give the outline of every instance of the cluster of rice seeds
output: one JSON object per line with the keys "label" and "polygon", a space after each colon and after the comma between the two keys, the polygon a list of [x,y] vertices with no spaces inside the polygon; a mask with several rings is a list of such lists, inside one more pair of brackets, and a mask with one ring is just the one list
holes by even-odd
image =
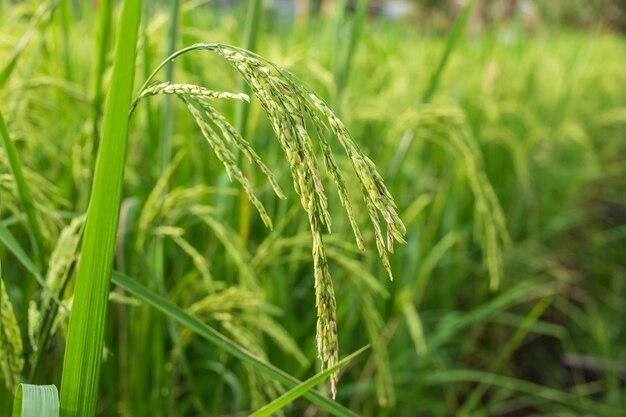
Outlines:
{"label": "cluster of rice seeds", "polygon": [[19,328],[3,281],[0,275],[0,366],[6,386],[9,391],[14,392],[17,387],[24,364],[23,355],[23,348],[20,329]]}
{"label": "cluster of rice seeds", "polygon": [[[85,216],[79,216],[72,219],[69,225],[64,228],[60,234],[55,247],[50,257],[48,268],[46,275],[46,282],[48,286],[55,294],[59,292],[63,285],[63,281],[66,277],[68,269],[76,258],[78,253],[80,240],[85,219]],[[48,305],[50,301],[49,297],[46,297],[43,304],[45,309]]]}
{"label": "cluster of rice seeds", "polygon": [[[388,252],[393,252],[393,239],[403,242],[405,229],[396,211],[396,206],[373,162],[362,153],[341,121],[327,104],[313,92],[298,82],[292,73],[236,47],[210,44],[201,47],[217,53],[232,63],[249,83],[266,111],[279,138],[281,133],[292,134],[298,143],[301,143],[305,151],[311,150],[311,141],[305,127],[304,114],[310,117],[319,133],[319,139],[326,167],[338,188],[341,201],[347,211],[359,248],[363,248],[362,238],[354,217],[344,180],[333,157],[330,146],[323,132],[329,129],[334,134],[349,157],[357,175],[367,208],[375,230],[378,251],[391,278],[388,257]],[[304,154],[317,187],[319,181],[312,151]],[[380,225],[379,212],[383,217],[387,225],[386,239],[383,235]],[[279,122],[286,117],[290,123],[282,126],[271,119],[275,119]],[[319,187],[321,201],[326,202],[320,182]]]}
{"label": "cluster of rice seeds", "polygon": [[234,93],[210,90],[200,86],[189,84],[172,84],[168,82],[164,82],[160,83],[156,83],[142,90],[140,94],[133,102],[130,108],[130,115],[132,115],[140,101],[144,98],[157,95],[173,95],[198,98],[213,99],[228,99],[241,100],[249,102],[249,98],[248,95],[241,93]]}
{"label": "cluster of rice seeds", "polygon": [[171,84],[166,82],[153,85],[144,89],[131,106],[130,114],[132,114],[141,99],[148,96],[169,94],[174,95],[183,101],[198,125],[203,135],[224,167],[230,179],[235,179],[242,185],[250,200],[257,210],[266,226],[272,228],[272,223],[264,207],[253,191],[253,187],[237,165],[237,159],[227,145],[235,145],[250,162],[254,164],[265,174],[276,194],[280,198],[285,198],[284,194],[270,169],[265,165],[250,145],[223,116],[218,113],[210,103],[211,99],[229,99],[249,101],[249,97],[244,94],[235,94],[227,92],[213,91],[199,86],[187,84]]}
{"label": "cluster of rice seeds", "polygon": [[[329,131],[337,138],[350,159],[357,176],[369,215],[374,226],[377,248],[385,268],[392,279],[388,254],[393,251],[393,240],[404,241],[405,228],[397,214],[395,204],[373,162],[362,153],[341,121],[322,99],[298,82],[293,74],[245,50],[220,44],[196,44],[191,48],[211,51],[221,56],[237,69],[247,82],[266,113],[288,161],[295,189],[308,216],[312,235],[316,302],[318,321],[316,326],[318,355],[324,368],[333,367],[338,361],[338,345],[335,296],[322,237],[322,226],[331,232],[331,220],[328,210],[328,202],[320,176],[312,140],[307,130],[306,117],[310,118],[317,132],[326,168],[338,189],[340,200],[346,211],[359,249],[364,250],[363,238],[358,227],[345,182],[325,135]],[[131,112],[142,97],[160,94],[175,94],[185,103],[229,175],[241,183],[266,224],[272,225],[264,209],[252,192],[250,185],[235,163],[235,158],[225,144],[234,145],[266,174],[278,196],[283,196],[273,176],[249,145],[236,131],[210,104],[210,99],[225,98],[249,101],[247,96],[213,91],[193,85],[161,83],[144,89],[132,107]],[[337,372],[330,378],[333,398],[336,394]],[[385,238],[380,223],[380,214],[388,227]]]}
{"label": "cluster of rice seeds", "polygon": [[[233,63],[248,82],[269,117],[272,126],[287,157],[294,181],[294,188],[300,196],[302,205],[308,216],[313,240],[312,251],[314,262],[316,305],[318,319],[316,328],[318,355],[324,368],[333,367],[338,361],[338,342],[336,320],[336,304],[332,280],[329,271],[322,238],[321,227],[326,225],[327,231],[332,231],[327,199],[320,176],[311,139],[307,131],[300,101],[296,92],[285,79],[275,76],[270,69],[254,58],[248,58],[225,49],[218,49],[217,52]],[[332,396],[336,395],[337,372],[330,377]]]}
{"label": "cluster of rice seeds", "polygon": [[[241,49],[219,45],[204,45],[203,49],[212,51],[224,57],[237,69],[246,80],[268,115],[272,126],[287,156],[294,180],[294,186],[309,217],[313,241],[316,300],[318,318],[317,329],[318,354],[325,368],[333,366],[338,361],[338,345],[335,313],[336,305],[331,277],[329,272],[320,229],[320,225],[325,225],[330,233],[331,222],[327,207],[327,200],[320,178],[311,138],[306,129],[305,116],[309,116],[317,130],[326,169],[337,186],[341,203],[345,208],[359,248],[363,250],[363,239],[356,221],[345,183],[324,133],[329,129],[337,138],[348,155],[357,174],[366,205],[375,230],[377,248],[387,272],[391,275],[388,253],[393,251],[393,239],[403,242],[405,229],[395,210],[396,206],[373,163],[363,155],[343,124],[323,100],[310,90],[298,83],[292,74]],[[383,216],[387,225],[387,236],[385,242],[379,220],[379,211]],[[336,391],[337,374],[332,376],[331,381],[333,397]]]}
{"label": "cluster of rice seeds", "polygon": [[[85,220],[85,216],[79,216],[74,218],[61,232],[57,240],[56,245],[50,257],[46,275],[46,286],[52,292],[43,294],[40,307],[34,301],[30,300],[28,311],[28,328],[29,340],[33,350],[36,351],[40,342],[40,335],[42,323],[42,313],[48,310],[52,301],[50,294],[58,294],[62,288],[69,272],[72,264],[77,258],[78,254],[79,245]],[[56,316],[52,326],[52,335],[56,332],[60,325],[65,323],[69,316],[67,309],[62,309]],[[69,304],[69,298],[64,301]]]}
{"label": "cluster of rice seeds", "polygon": [[212,127],[206,113],[203,112],[201,106],[195,99],[182,96],[178,96],[185,104],[199,126],[206,140],[212,148],[218,159],[222,162],[229,177],[232,181],[233,178],[239,182],[246,192],[251,202],[257,210],[266,226],[272,227],[272,223],[264,207],[253,191],[253,187],[237,165],[237,160],[235,155],[231,152],[222,138]]}
{"label": "cluster of rice seeds", "polygon": [[[344,125],[330,108],[313,92],[308,91],[308,102],[326,118],[332,132],[337,138],[349,157],[358,179],[368,212],[375,230],[376,244],[384,266],[391,280],[393,277],[389,262],[388,253],[393,253],[394,239],[404,244],[405,228],[397,213],[395,203],[384,183],[373,162],[361,152],[358,146],[353,140]],[[383,217],[387,226],[386,239],[384,238],[380,224],[379,212]]]}

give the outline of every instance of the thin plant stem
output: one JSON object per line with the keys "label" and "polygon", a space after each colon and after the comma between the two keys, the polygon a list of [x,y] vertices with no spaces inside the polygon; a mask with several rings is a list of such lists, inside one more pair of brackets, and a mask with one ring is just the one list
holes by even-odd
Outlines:
{"label": "thin plant stem", "polygon": [[[245,49],[252,51],[256,50],[258,35],[258,27],[261,16],[261,0],[254,0],[249,3],[246,22],[245,37]],[[248,238],[250,230],[250,201],[245,191],[241,189],[240,194],[240,205],[239,209],[240,223],[240,235],[242,242],[246,242]],[[242,137],[246,137],[248,123],[249,109],[249,104],[242,101],[238,101],[236,110],[235,127],[240,133]],[[245,80],[241,80],[240,85],[240,91],[245,94],[249,95],[251,91],[250,87]],[[249,164],[244,164],[244,168],[246,175],[250,178],[252,174],[252,170]],[[239,162],[243,161],[240,153],[238,156]]]}
{"label": "thin plant stem", "polygon": [[[448,37],[444,51],[440,60],[435,70],[431,76],[426,90],[418,106],[422,106],[430,103],[439,86],[442,75],[452,54],[465,31],[476,0],[469,0],[461,11],[451,33]],[[387,176],[389,182],[394,180],[402,163],[408,152],[408,150],[415,137],[415,128],[404,132],[400,143],[392,160]]]}

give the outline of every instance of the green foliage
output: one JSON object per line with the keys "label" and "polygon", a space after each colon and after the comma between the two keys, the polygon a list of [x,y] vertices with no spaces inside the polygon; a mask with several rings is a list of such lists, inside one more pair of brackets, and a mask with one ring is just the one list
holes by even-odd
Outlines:
{"label": "green foliage", "polygon": [[17,391],[13,407],[13,417],[59,417],[59,406],[58,391],[54,385],[43,386],[39,386],[27,384],[20,384]]}
{"label": "green foliage", "polygon": [[293,401],[302,396],[319,384],[331,376],[340,369],[340,368],[365,351],[368,347],[367,346],[358,350],[331,367],[298,385],[278,398],[250,415],[252,417],[262,417],[272,415],[292,403]]}
{"label": "green foliage", "polygon": [[61,389],[61,416],[66,417],[95,416],[108,305],[110,276],[112,269],[126,155],[128,126],[127,115],[130,108],[135,68],[135,53],[141,6],[141,0],[128,0],[123,2],[110,90],[105,105],[101,143],[99,148],[89,206],[86,221],[76,279],[63,366]]}
{"label": "green foliage", "polygon": [[[623,39],[607,33],[559,33],[544,14],[532,35],[504,24],[456,39],[440,36],[456,17],[443,7],[421,28],[373,19],[367,14],[342,17],[353,29],[320,19],[293,30],[266,13],[254,33],[259,53],[289,70],[290,83],[309,85],[340,114],[360,150],[380,167],[407,230],[406,243],[387,256],[395,278],[390,284],[374,251],[361,252],[349,235],[354,226],[365,243],[378,240],[367,209],[354,202],[351,216],[346,216],[341,194],[325,193],[333,234],[323,233],[324,254],[333,282],[341,355],[371,345],[357,364],[344,367],[334,402],[327,387],[312,390],[282,410],[285,415],[333,414],[375,416],[620,415],[625,406],[620,365],[624,360],[624,247],[626,87]],[[107,324],[88,315],[103,333],[104,343],[94,360],[102,359],[96,415],[170,416],[250,414],[317,373],[315,281],[309,218],[300,215],[300,196],[312,174],[302,175],[304,187],[292,186],[292,168],[275,133],[291,125],[266,117],[263,105],[278,112],[294,103],[274,97],[292,97],[293,86],[274,81],[274,96],[244,92],[233,60],[199,51],[176,57],[173,76],[161,72],[142,91],[128,87],[128,94],[143,95],[131,122],[118,225],[106,238],[114,253],[113,288],[100,281],[109,309]],[[117,61],[106,41],[118,26],[115,2],[100,1],[99,9],[84,1],[75,9],[40,15],[35,6],[54,2],[4,2],[0,16],[0,72],[11,66],[0,94],[6,125],[17,160],[0,146],[0,252],[3,283],[23,345],[24,369],[14,375],[0,374],[0,416],[9,415],[14,396],[5,384],[60,384],[70,310],[79,304],[76,272],[85,215],[92,185],[104,94],[113,90],[111,64]],[[209,41],[215,50],[242,43],[244,17],[197,2],[180,1],[177,34],[172,36],[171,2],[150,2],[143,15],[136,87],[146,79],[155,64],[171,53],[170,41],[180,46]],[[340,170],[346,193],[358,196],[361,183],[340,143],[304,110],[302,126],[311,128],[308,161],[321,159]],[[228,183],[221,160],[210,146],[218,144],[232,153],[225,161],[238,169],[274,227],[267,230],[260,215],[248,215],[237,184]],[[26,210],[23,189],[30,191],[34,216],[41,232],[43,260],[36,253],[35,227]],[[247,134],[233,134],[241,108],[248,109]],[[321,184],[334,184],[333,169],[316,171]],[[283,72],[255,55],[241,55],[258,60],[276,78]],[[416,106],[432,86],[434,74],[440,74],[429,103]],[[437,66],[453,43],[444,71]],[[13,173],[16,160],[21,167],[23,182]],[[437,26],[438,15],[445,14],[447,25]],[[406,134],[412,137],[407,147],[399,147]],[[557,7],[550,2],[535,2],[538,7]],[[9,312],[3,295],[1,313]],[[335,160],[325,161],[329,148]],[[326,110],[312,113],[321,120]]]}

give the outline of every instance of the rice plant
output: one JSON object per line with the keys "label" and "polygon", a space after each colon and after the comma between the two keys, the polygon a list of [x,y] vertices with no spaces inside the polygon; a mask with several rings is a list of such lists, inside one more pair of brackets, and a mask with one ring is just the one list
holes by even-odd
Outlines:
{"label": "rice plant", "polygon": [[[377,248],[388,275],[392,278],[388,255],[393,249],[394,239],[402,242],[405,229],[396,212],[396,206],[373,162],[362,153],[343,124],[326,104],[314,93],[303,85],[289,72],[243,49],[221,44],[197,44],[173,54],[165,63],[191,50],[204,50],[215,53],[227,60],[247,81],[269,117],[273,129],[287,158],[293,179],[294,188],[308,217],[313,241],[312,252],[314,262],[317,321],[317,351],[323,367],[330,368],[338,363],[338,341],[336,319],[336,302],[321,230],[324,225],[330,234],[331,220],[327,207],[327,199],[320,175],[311,137],[306,128],[307,116],[315,126],[323,155],[325,167],[338,189],[341,202],[347,213],[359,249],[364,250],[363,239],[355,218],[344,180],[325,136],[329,132],[333,133],[349,157],[359,180],[361,191],[374,228]],[[131,108],[131,115],[139,101],[146,96],[173,94],[184,103],[231,179],[235,179],[242,185],[266,226],[271,227],[272,223],[264,207],[254,193],[249,182],[237,166],[234,154],[226,145],[234,146],[266,175],[276,195],[285,198],[274,176],[248,143],[211,105],[211,99],[249,100],[245,95],[211,91],[195,85],[172,84],[165,82],[143,88]],[[335,396],[338,373],[331,375],[331,392]],[[387,229],[385,238],[380,225],[380,215],[384,219]],[[164,63],[160,65],[146,82],[147,85]]]}
{"label": "rice plant", "polygon": [[[0,1],[0,223],[1,293],[0,416],[52,413],[133,416],[215,416],[275,413],[287,415],[400,416],[623,415],[624,225],[624,42],[605,22],[592,31],[539,18],[533,29],[522,15],[479,26],[481,17],[500,13],[500,4],[475,1],[453,9],[452,2],[417,2],[416,14],[390,22],[366,1],[336,3],[329,9],[299,9],[295,21],[267,2],[253,1],[231,9],[203,1],[141,2]],[[97,199],[109,207],[96,217],[96,186],[110,188]],[[114,33],[124,31],[117,53]],[[393,281],[381,279],[393,269]]]}
{"label": "rice plant", "polygon": [[[323,369],[336,369],[339,353],[336,318],[336,302],[321,230],[324,225],[331,232],[331,220],[327,207],[327,202],[305,117],[309,117],[317,130],[326,168],[338,188],[341,201],[346,210],[359,248],[363,250],[363,239],[355,218],[345,183],[325,136],[328,130],[334,134],[352,161],[375,232],[377,249],[391,278],[388,252],[393,252],[393,239],[403,242],[404,227],[397,214],[395,203],[371,160],[362,154],[345,127],[323,100],[298,82],[292,74],[242,49],[220,44],[198,44],[173,54],[166,62],[192,50],[202,49],[216,53],[228,61],[246,80],[266,111],[290,166],[294,188],[308,217],[312,235],[317,317],[317,350]],[[99,353],[103,345],[103,327],[88,325],[94,314],[102,324],[107,319],[106,297],[114,247],[112,236],[117,227],[127,132],[126,122],[118,120],[119,114],[128,104],[129,91],[132,86],[135,38],[130,38],[130,46],[123,46],[122,35],[118,35],[118,41],[113,90],[107,101],[102,142],[94,178],[94,186],[87,216],[69,331],[62,385],[61,408],[63,415],[93,415],[100,367]],[[269,216],[236,163],[236,157],[227,145],[236,147],[267,176],[278,197],[285,198],[273,175],[248,143],[209,103],[212,98],[249,100],[247,96],[213,91],[194,85],[159,83],[142,89],[139,96],[130,107],[131,116],[140,99],[149,96],[165,94],[175,95],[185,104],[229,176],[240,183],[268,228],[272,225]],[[124,2],[121,28],[136,36],[139,20],[140,2]],[[332,397],[335,398],[338,375],[337,370],[330,375]],[[379,213],[387,224],[386,239],[381,230]],[[147,84],[164,64],[160,64],[147,81]],[[18,375],[21,369],[6,368]],[[101,289],[91,287],[98,281]],[[1,135],[8,141],[8,132]],[[104,174],[109,177],[102,183]]]}

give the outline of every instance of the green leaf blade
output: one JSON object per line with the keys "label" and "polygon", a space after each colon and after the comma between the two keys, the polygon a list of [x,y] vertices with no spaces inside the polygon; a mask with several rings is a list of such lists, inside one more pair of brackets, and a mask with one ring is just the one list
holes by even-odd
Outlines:
{"label": "green leaf blade", "polygon": [[89,417],[95,415],[103,349],[110,281],[118,222],[127,145],[128,117],[134,78],[136,47],[141,8],[141,0],[127,0],[123,3],[110,92],[107,99],[104,115],[102,141],[99,149],[77,276],[61,385],[61,412],[63,417]]}
{"label": "green leaf blade", "polygon": [[59,417],[59,401],[57,388],[53,385],[40,385],[20,384],[15,396],[12,417]]}
{"label": "green leaf blade", "polygon": [[[259,371],[269,375],[284,385],[290,388],[296,387],[300,381],[276,367],[258,358],[216,330],[188,314],[184,311],[143,286],[139,282],[116,271],[112,271],[112,282],[117,285],[135,297],[151,305],[177,322],[185,326],[195,333],[242,361],[250,365]],[[336,402],[316,391],[312,390],[303,394],[310,401],[331,414],[338,417],[357,417],[358,415]]]}
{"label": "green leaf blade", "polygon": [[353,359],[361,354],[370,347],[367,345],[351,354],[333,366],[319,373],[293,388],[281,396],[250,415],[250,417],[265,417],[269,416],[285,407],[308,392],[316,386],[324,381],[334,373]]}

